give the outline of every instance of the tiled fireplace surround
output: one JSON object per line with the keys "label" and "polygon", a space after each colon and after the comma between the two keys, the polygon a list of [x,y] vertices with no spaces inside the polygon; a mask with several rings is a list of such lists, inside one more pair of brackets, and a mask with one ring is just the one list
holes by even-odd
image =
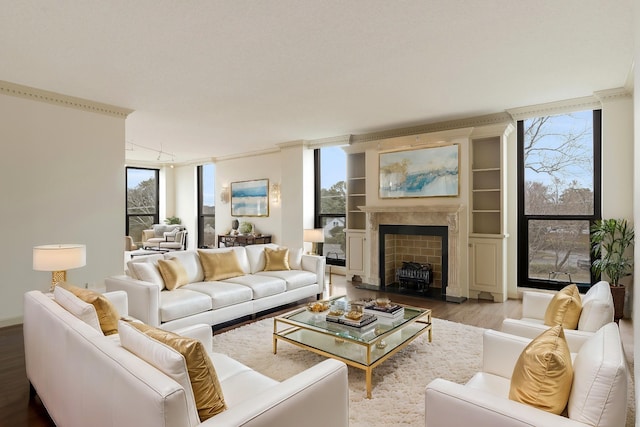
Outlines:
{"label": "tiled fireplace surround", "polygon": [[380,286],[381,282],[380,277],[379,250],[379,225],[385,225],[446,226],[448,243],[448,265],[446,295],[447,300],[459,302],[465,299],[461,297],[462,293],[460,279],[461,255],[459,233],[460,214],[464,205],[455,204],[454,205],[402,206],[364,206],[358,207],[366,213],[366,238],[369,263],[365,280],[371,285]]}

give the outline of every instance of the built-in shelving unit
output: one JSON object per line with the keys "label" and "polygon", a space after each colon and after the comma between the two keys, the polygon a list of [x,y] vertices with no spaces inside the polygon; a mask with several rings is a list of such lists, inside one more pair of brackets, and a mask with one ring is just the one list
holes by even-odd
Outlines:
{"label": "built-in shelving unit", "polygon": [[472,186],[471,230],[473,234],[493,234],[497,235],[503,233],[503,208],[502,197],[503,193],[502,172],[502,142],[500,136],[472,140],[471,146],[472,152],[472,164],[471,168]]}
{"label": "built-in shelving unit", "polygon": [[359,210],[358,206],[366,206],[366,173],[365,152],[347,154],[347,229],[365,229],[365,213]]}
{"label": "built-in shelving unit", "polygon": [[366,152],[352,152],[347,148],[347,210],[346,215],[347,219],[346,238],[347,253],[346,266],[346,276],[352,280],[361,280],[361,276],[364,275],[367,261],[366,256],[366,214],[357,207],[362,206],[366,206],[366,186],[367,182],[366,171]]}

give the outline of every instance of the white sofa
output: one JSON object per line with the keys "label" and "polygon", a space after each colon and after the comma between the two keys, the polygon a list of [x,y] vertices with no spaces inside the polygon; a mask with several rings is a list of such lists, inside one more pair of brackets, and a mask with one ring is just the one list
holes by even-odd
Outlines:
{"label": "white sofa", "polygon": [[[567,342],[571,351],[576,352],[586,340],[604,325],[613,321],[614,311],[613,299],[611,293],[609,283],[605,281],[601,281],[590,287],[586,294],[581,294],[582,308],[577,330],[564,330]],[[502,331],[507,333],[529,338],[534,338],[548,328],[544,323],[545,312],[554,295],[550,293],[531,291],[524,291],[523,296],[523,313],[521,319],[504,319],[502,326]]]}
{"label": "white sofa", "polygon": [[[26,372],[29,380],[56,425],[62,427],[108,427],[121,426],[134,427],[251,426],[304,426],[309,427],[348,426],[348,396],[347,369],[344,363],[328,359],[282,382],[275,381],[222,354],[210,352],[210,357],[216,370],[227,406],[227,410],[201,423],[189,403],[193,398],[193,393],[173,379],[121,346],[118,334],[106,336],[59,305],[52,295],[30,290],[24,297],[24,333]],[[211,328],[207,325],[196,325],[180,331],[180,334],[201,340],[208,352],[212,349]],[[123,291],[106,294],[122,315],[126,315],[126,295]]]}
{"label": "white sofa", "polygon": [[510,379],[516,362],[530,340],[525,338],[490,330],[485,332],[483,340],[483,364],[482,371],[474,375],[466,385],[458,384],[442,379],[436,379],[427,386],[425,397],[425,421],[427,427],[463,426],[486,427],[513,426],[525,426],[624,427],[627,410],[627,369],[618,328],[615,323],[609,323],[591,336],[576,354],[572,353],[574,376],[568,404],[568,417],[553,414],[519,402],[509,400]]}
{"label": "white sofa", "polygon": [[[303,255],[301,250],[289,250],[289,264],[292,270],[274,271],[265,271],[265,248],[279,249],[275,243],[240,247],[199,250],[210,253],[234,251],[244,275],[223,280],[206,282],[198,251],[192,250],[172,252],[162,254],[136,257],[128,262],[127,274],[105,278],[106,291],[122,290],[127,292],[129,300],[129,313],[149,325],[161,327],[169,330],[202,323],[213,325],[227,322],[311,297],[320,298],[324,290],[325,258],[320,256]],[[151,272],[151,277],[136,277],[136,263],[156,263],[160,259],[178,259],[187,271],[189,284],[172,291],[165,289],[160,274]],[[149,274],[149,267],[144,270]]]}

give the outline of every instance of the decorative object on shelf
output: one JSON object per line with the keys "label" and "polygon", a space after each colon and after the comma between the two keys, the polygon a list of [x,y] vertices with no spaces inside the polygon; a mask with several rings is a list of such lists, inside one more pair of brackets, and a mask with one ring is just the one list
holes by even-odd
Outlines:
{"label": "decorative object on shelf", "polygon": [[178,217],[173,216],[171,217],[167,217],[164,222],[168,225],[177,225],[181,224],[181,219]]}
{"label": "decorative object on shelf", "polygon": [[269,179],[256,180],[237,182],[231,183],[231,216],[269,216]]}
{"label": "decorative object on shelf", "polygon": [[86,265],[86,246],[79,244],[55,244],[53,245],[42,245],[33,247],[33,269],[37,271],[48,271],[52,273],[52,277],[50,291],[53,291],[57,283],[66,281],[66,270],[78,268]]}
{"label": "decorative object on shelf", "polygon": [[237,231],[239,227],[239,223],[238,219],[233,219],[232,222],[232,229],[233,231]]}
{"label": "decorative object on shelf", "polygon": [[281,197],[280,188],[280,184],[278,183],[272,183],[270,189],[270,194],[271,202],[275,204],[281,203],[280,202],[280,195]]}
{"label": "decorative object on shelf", "polygon": [[439,146],[409,150],[382,152],[379,156],[379,198],[440,197],[444,196],[449,197],[459,195],[459,143]]}
{"label": "decorative object on shelf", "polygon": [[253,225],[252,223],[246,222],[241,222],[239,226],[238,231],[243,235],[247,235],[252,234],[254,230]]}
{"label": "decorative object on shelf", "polygon": [[230,191],[228,186],[223,186],[221,190],[220,197],[221,202],[224,204],[228,204],[230,200]]}
{"label": "decorative object on shelf", "polygon": [[303,241],[308,243],[312,243],[311,255],[323,255],[324,230],[320,228],[318,229],[304,229],[303,236]]}
{"label": "decorative object on shelf", "polygon": [[597,275],[605,274],[610,282],[610,287],[614,301],[614,319],[617,323],[623,316],[626,287],[620,283],[620,278],[630,275],[633,269],[633,254],[628,254],[627,249],[633,246],[634,238],[634,228],[624,219],[602,219],[595,222],[591,227],[591,249],[595,258],[591,268],[593,273]]}

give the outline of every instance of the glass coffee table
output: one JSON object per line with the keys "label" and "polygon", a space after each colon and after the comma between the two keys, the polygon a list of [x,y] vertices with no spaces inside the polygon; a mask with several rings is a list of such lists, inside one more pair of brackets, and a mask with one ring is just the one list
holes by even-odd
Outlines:
{"label": "glass coffee table", "polygon": [[[428,332],[428,340],[432,342],[432,333],[431,310],[402,305],[404,313],[395,318],[378,315],[375,322],[359,327],[350,326],[327,320],[327,315],[331,310],[315,312],[306,307],[274,318],[273,353],[277,354],[277,341],[282,340],[312,352],[342,361],[351,366],[364,370],[366,374],[366,388],[367,398],[371,398],[372,383],[371,385],[372,370],[406,346],[423,333]],[[358,303],[357,301],[349,302],[346,297],[341,296],[326,300],[327,306],[335,307]]]}

